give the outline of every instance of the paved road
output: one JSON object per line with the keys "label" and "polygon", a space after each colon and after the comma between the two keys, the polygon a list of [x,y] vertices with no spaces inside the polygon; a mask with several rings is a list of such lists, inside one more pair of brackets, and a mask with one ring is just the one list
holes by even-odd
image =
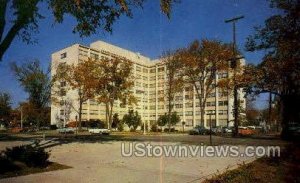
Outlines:
{"label": "paved road", "polygon": [[[237,158],[229,157],[167,157],[163,156],[159,157],[123,157],[121,154],[121,143],[125,143],[129,148],[129,143],[138,142],[150,143],[153,145],[175,145],[188,143],[190,146],[194,147],[200,139],[206,142],[208,137],[196,137],[184,135],[168,135],[164,136],[151,136],[145,137],[141,136],[133,137],[122,137],[121,140],[113,140],[105,139],[99,140],[97,136],[94,140],[61,141],[60,138],[50,142],[47,150],[51,151],[50,160],[58,163],[67,165],[73,168],[62,170],[42,173],[5,179],[0,180],[0,182],[53,182],[119,182],[141,182],[145,183],[160,182],[200,182],[210,175],[227,170],[228,167],[234,167],[243,162],[248,162],[254,160],[254,158],[241,157]],[[0,150],[8,146],[19,145],[23,143],[28,143],[29,141],[23,139],[22,141],[0,141]],[[231,145],[231,138],[220,138],[218,142],[228,139]],[[270,145],[274,144],[272,140],[266,140],[266,143]],[[242,149],[245,144],[238,146]]]}

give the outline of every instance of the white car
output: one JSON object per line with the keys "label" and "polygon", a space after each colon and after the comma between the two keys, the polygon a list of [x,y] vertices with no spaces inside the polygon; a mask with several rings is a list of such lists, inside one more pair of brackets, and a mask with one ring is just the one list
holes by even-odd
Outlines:
{"label": "white car", "polygon": [[60,128],[56,130],[60,133],[75,133],[75,128],[67,127],[69,128]]}
{"label": "white car", "polygon": [[110,134],[110,130],[108,129],[94,128],[87,130],[90,132],[88,133],[95,134],[102,134],[109,135]]}

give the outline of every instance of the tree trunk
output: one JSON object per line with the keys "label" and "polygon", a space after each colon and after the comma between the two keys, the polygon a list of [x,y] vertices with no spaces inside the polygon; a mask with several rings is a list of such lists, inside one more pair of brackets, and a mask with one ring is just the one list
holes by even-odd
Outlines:
{"label": "tree trunk", "polygon": [[107,103],[105,104],[106,110],[106,119],[107,127],[109,130],[109,103]]}
{"label": "tree trunk", "polygon": [[269,99],[268,103],[269,101],[268,112],[268,124],[267,125],[271,126],[271,124],[272,118],[271,120],[272,116],[271,118],[272,114],[272,94],[270,91],[269,95]]}
{"label": "tree trunk", "polygon": [[82,129],[81,121],[82,119],[82,107],[83,103],[82,99],[80,99],[79,106],[79,112],[78,116],[79,114],[78,119],[78,130],[81,131]]}
{"label": "tree trunk", "polygon": [[168,128],[169,134],[171,131],[171,119],[172,105],[171,107],[172,103],[171,105],[171,99],[169,99],[169,103],[168,116],[168,126],[169,130]]}
{"label": "tree trunk", "polygon": [[109,116],[109,120],[108,129],[111,129],[112,120],[113,106],[113,102],[110,103]]}
{"label": "tree trunk", "polygon": [[295,94],[296,95],[282,95],[281,98],[281,110],[282,128],[281,137],[286,140],[295,140],[297,139],[293,139],[293,136],[290,130],[290,126],[293,125],[300,125],[300,112],[299,108],[300,100],[300,96]]}

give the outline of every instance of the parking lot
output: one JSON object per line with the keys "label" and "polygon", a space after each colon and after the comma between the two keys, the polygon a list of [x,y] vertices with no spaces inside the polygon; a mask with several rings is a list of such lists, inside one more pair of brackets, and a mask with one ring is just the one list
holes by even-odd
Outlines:
{"label": "parking lot", "polygon": [[[193,146],[208,142],[209,136],[193,136],[185,134],[141,135],[127,135],[113,134],[109,136],[85,135],[74,138],[70,136],[63,139],[55,137],[47,137],[48,146],[47,150],[51,152],[50,160],[58,163],[67,165],[73,167],[69,169],[17,177],[0,180],[0,182],[34,182],[32,181],[55,182],[198,182],[218,172],[221,172],[229,168],[233,168],[242,163],[251,161],[255,158],[240,157],[238,158],[228,157],[167,157],[163,156],[159,157],[123,157],[121,154],[121,143],[140,142],[149,143],[156,145],[168,145],[187,144]],[[273,145],[282,142],[272,139],[256,139],[251,140],[247,139],[234,139],[227,137],[219,137],[213,136],[214,144],[240,144],[241,148],[247,145]],[[0,144],[0,149],[31,142],[34,139],[32,135],[28,138],[24,135],[14,139],[2,138]]]}

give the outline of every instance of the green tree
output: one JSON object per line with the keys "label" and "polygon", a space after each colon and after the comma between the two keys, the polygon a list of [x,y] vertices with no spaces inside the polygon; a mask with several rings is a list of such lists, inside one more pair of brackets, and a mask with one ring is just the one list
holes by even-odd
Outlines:
{"label": "green tree", "polygon": [[[89,36],[97,32],[98,29],[103,30],[106,32],[112,32],[112,24],[123,15],[128,17],[132,17],[132,8],[137,7],[142,7],[144,0],[65,0],[15,0],[11,1],[7,0],[0,0],[0,59],[1,61],[4,54],[18,34],[24,42],[29,43],[35,42],[32,39],[32,33],[37,33],[39,28],[38,26],[39,20],[44,18],[40,11],[40,6],[47,6],[52,12],[54,16],[54,21],[57,23],[62,23],[66,14],[76,19],[76,23],[73,29],[73,33],[79,33],[80,37]],[[161,4],[161,9],[169,18],[173,3],[177,0],[160,0]],[[12,24],[7,24],[8,21]],[[6,34],[6,30],[8,30]]]}
{"label": "green tree", "polygon": [[275,94],[280,99],[282,127],[282,137],[286,139],[290,139],[289,126],[292,123],[299,123],[300,119],[300,111],[298,106],[300,102],[300,82],[299,84],[300,76],[300,38],[299,34],[300,26],[300,15],[299,17],[300,2],[297,0],[284,1],[280,0],[270,0],[271,7],[277,9],[278,13],[265,20],[265,25],[260,27],[255,27],[255,34],[249,37],[245,48],[249,51],[255,51],[264,50],[266,54],[262,62],[258,67],[258,73],[256,81],[253,84],[253,92],[257,93],[257,94],[266,92]]}
{"label": "green tree", "polygon": [[123,117],[123,122],[128,125],[128,126],[131,130],[136,131],[137,127],[141,125],[141,117],[136,110],[135,113],[133,110],[129,110],[127,115],[126,113]]}
{"label": "green tree", "polygon": [[36,124],[38,128],[43,121],[42,122],[43,117],[42,116],[47,110],[50,100],[51,80],[50,82],[49,70],[45,71],[41,68],[40,63],[38,60],[33,60],[33,61],[23,64],[19,66],[15,63],[14,62],[11,66],[12,70],[20,84],[23,88],[28,94],[29,95],[28,99],[29,105],[34,112],[31,117]]}
{"label": "green tree", "polygon": [[177,113],[176,111],[171,114],[171,116],[170,120],[171,118],[170,122],[171,126],[173,126],[179,123],[180,121],[180,117]]}
{"label": "green tree", "polygon": [[113,115],[112,124],[112,128],[117,128],[121,122],[121,119],[120,121],[118,113],[116,113]]}
{"label": "green tree", "polygon": [[0,92],[0,122],[4,122],[6,126],[7,125],[8,125],[9,120],[11,111],[11,98],[9,94],[4,92]]}
{"label": "green tree", "polygon": [[170,116],[166,113],[158,118],[157,123],[157,125],[161,127],[166,125],[167,123],[169,127],[169,133],[170,131],[171,126],[173,126],[180,122],[180,118],[178,114],[176,113],[178,112],[172,112]]}
{"label": "green tree", "polygon": [[165,114],[160,116],[159,117],[157,121],[157,125],[161,127],[165,126],[168,122],[168,116],[169,115]]}

